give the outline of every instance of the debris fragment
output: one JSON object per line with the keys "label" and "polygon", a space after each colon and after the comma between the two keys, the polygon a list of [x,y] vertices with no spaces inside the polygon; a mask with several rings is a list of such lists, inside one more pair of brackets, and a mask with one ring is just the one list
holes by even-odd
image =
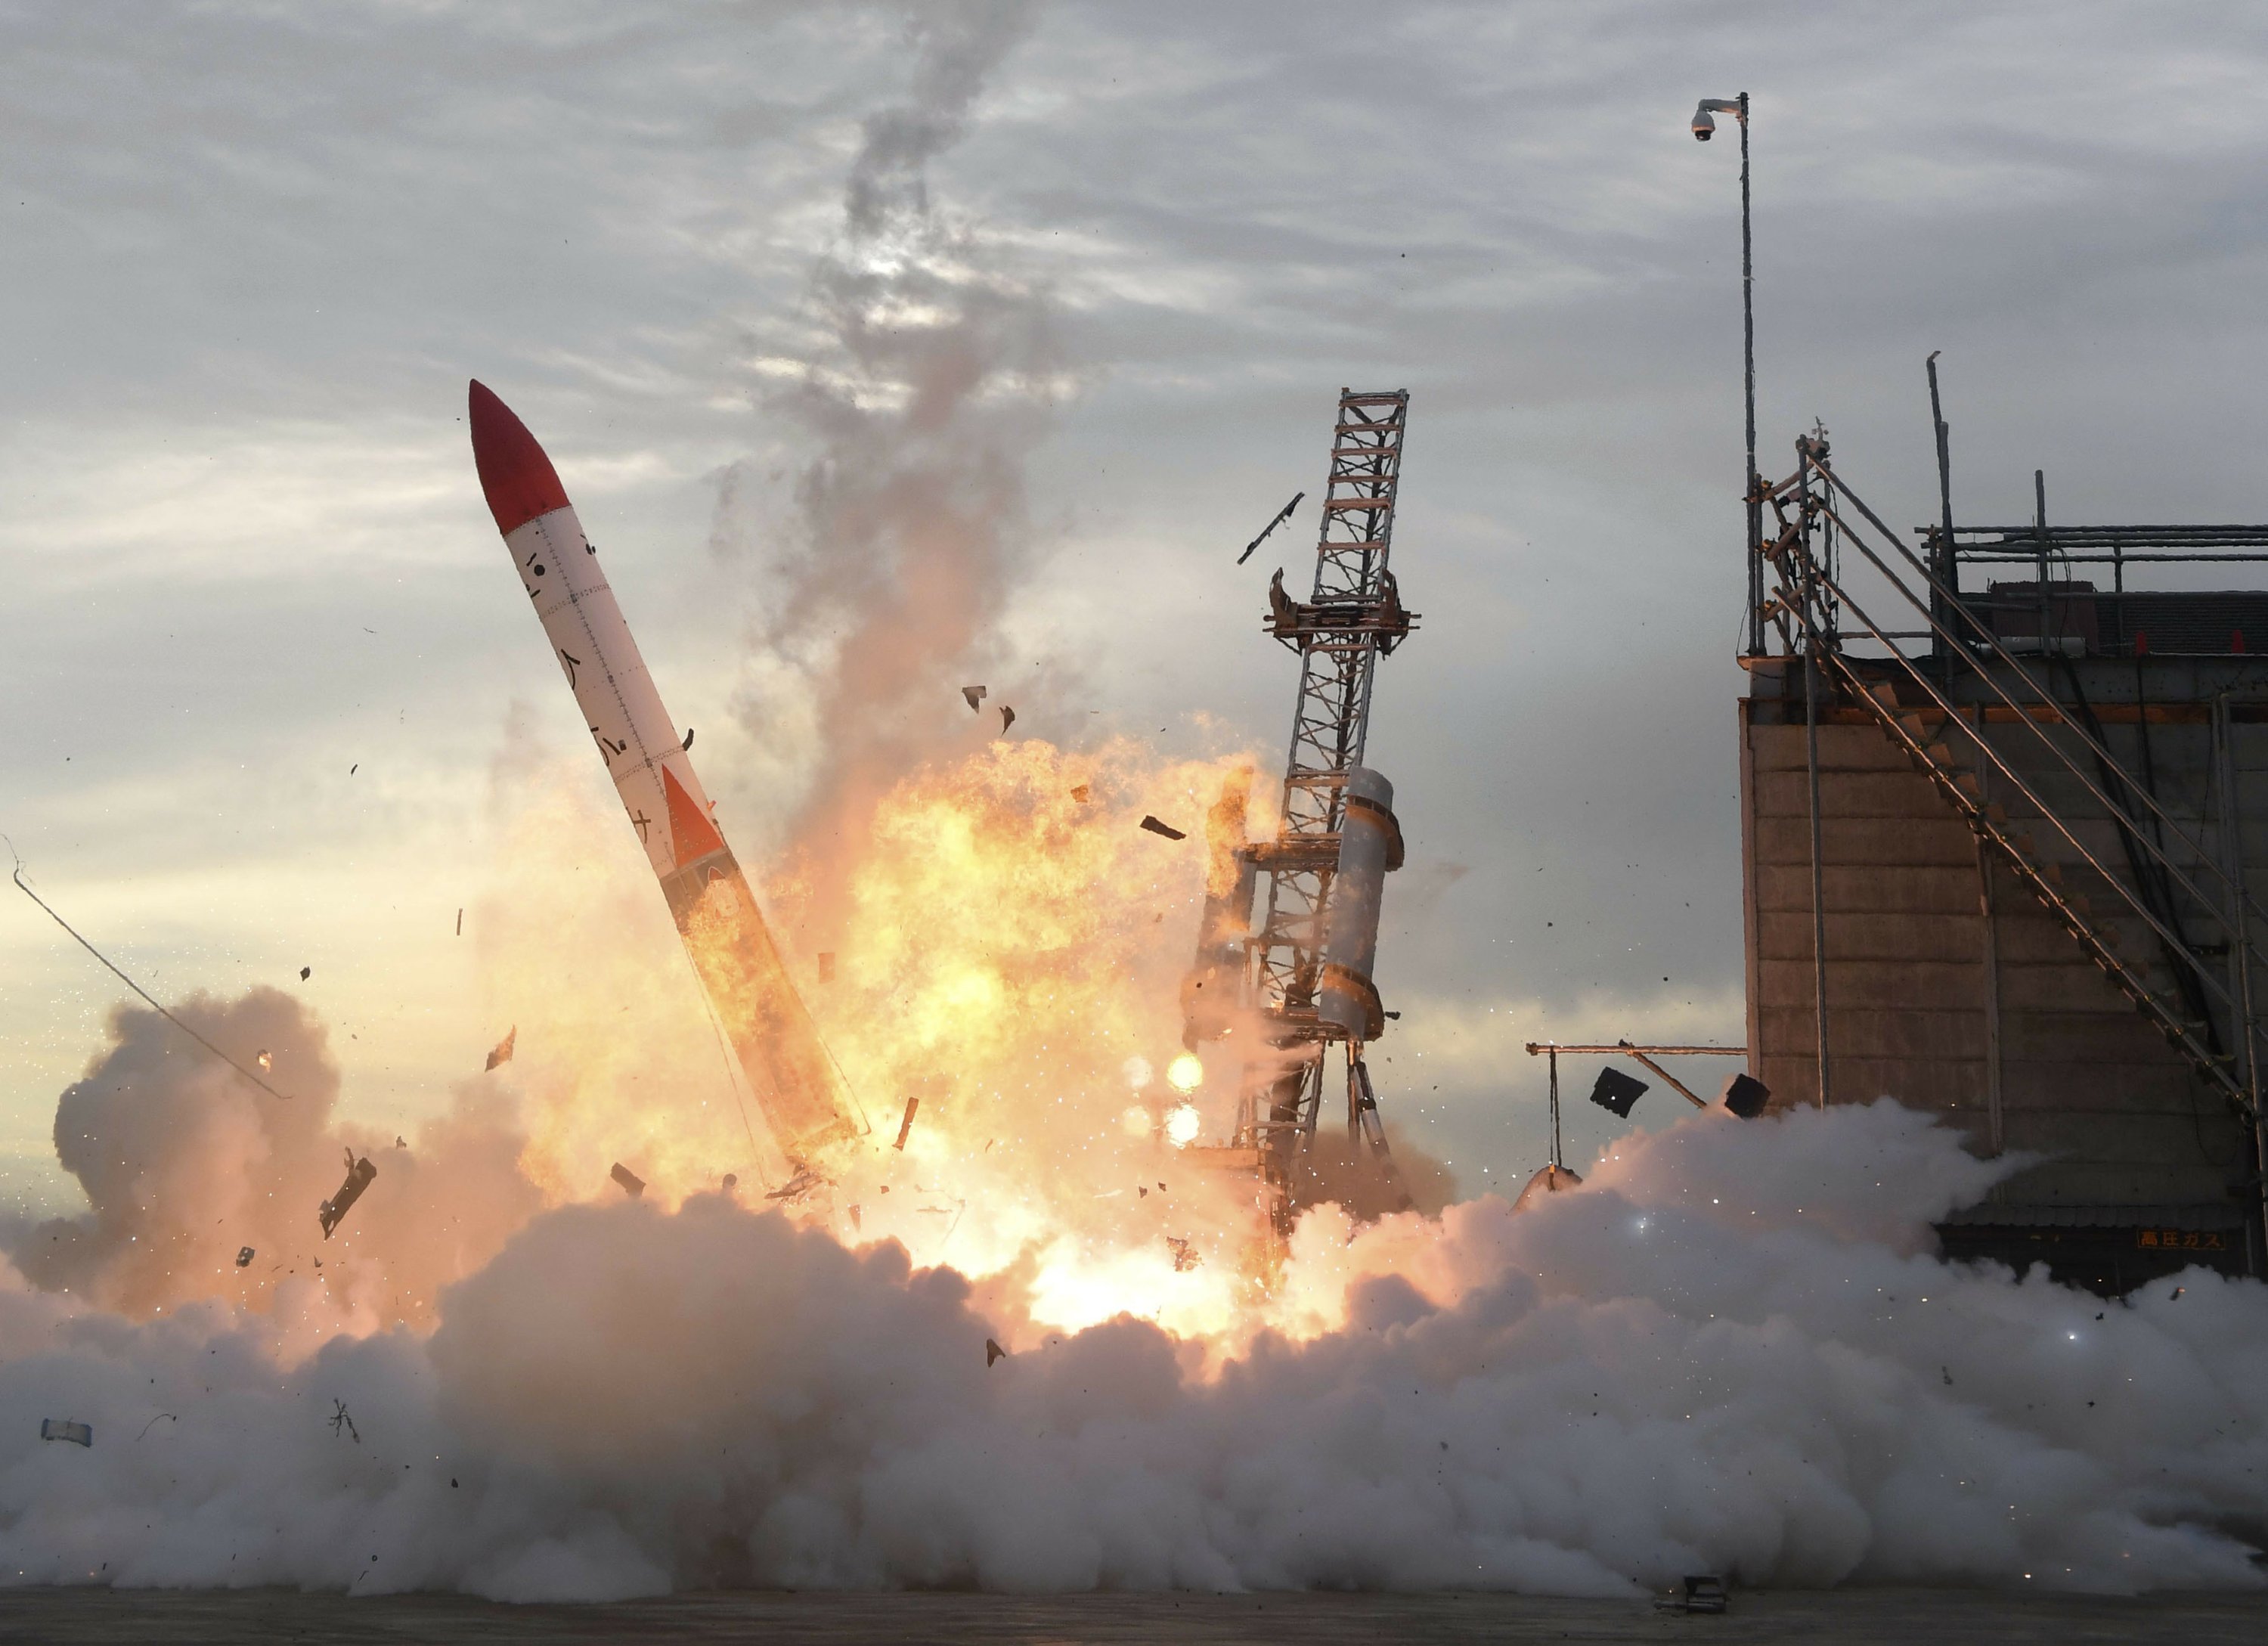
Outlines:
{"label": "debris fragment", "polygon": [[234,1262],[239,1268],[247,1267],[254,1259],[256,1254],[254,1247],[248,1245],[241,1246]]}
{"label": "debris fragment", "polygon": [[827,1181],[815,1169],[797,1162],[797,1171],[787,1184],[767,1193],[766,1199],[790,1202],[799,1199]]}
{"label": "debris fragment", "polygon": [[1590,1101],[1623,1118],[1627,1118],[1638,1097],[1649,1089],[1648,1085],[1609,1066],[1602,1068],[1589,1096]]}
{"label": "debris fragment", "polygon": [[1013,725],[1016,716],[1013,707],[1003,705],[1000,710],[1002,720],[1002,734],[1004,736]]}
{"label": "debris fragment", "polygon": [[302,981],[307,980],[311,976],[312,968],[304,966],[299,971],[299,977]]}
{"label": "debris fragment", "polygon": [[1722,1579],[1712,1574],[1685,1576],[1682,1595],[1656,1602],[1657,1610],[1692,1613],[1724,1613],[1727,1610],[1727,1596]]}
{"label": "debris fragment", "polygon": [[358,770],[358,763],[350,765],[350,775],[354,775]]}
{"label": "debris fragment", "polygon": [[145,1424],[144,1428],[136,1436],[137,1443],[142,1438],[145,1437],[150,1429],[158,1421],[173,1421],[178,1422],[178,1414],[167,1413],[158,1413]]}
{"label": "debris fragment", "polygon": [[833,983],[836,976],[836,954],[832,951],[821,951],[817,955],[818,979],[823,984]]}
{"label": "debris fragment", "polygon": [[1268,523],[1238,558],[1236,565],[1242,565],[1278,527],[1291,518],[1292,514],[1304,497],[1304,491],[1297,493]]}
{"label": "debris fragment", "polygon": [[208,1052],[271,1096],[288,1101],[288,1095],[281,1093],[193,1030],[157,1000],[66,922],[25,882],[22,877],[23,860],[18,856],[14,859],[13,878],[18,887],[61,927],[163,1018]]}
{"label": "debris fragment", "polygon": [[1721,1094],[1722,1105],[1738,1118],[1748,1119],[1756,1118],[1763,1112],[1771,1097],[1770,1090],[1763,1082],[1746,1074],[1737,1072],[1727,1078]]}
{"label": "debris fragment", "polygon": [[398,1148],[407,1148],[406,1140],[401,1135],[398,1134],[394,1147]]}
{"label": "debris fragment", "polygon": [[1138,1185],[1138,1197],[1145,1199],[1149,1192],[1148,1187],[1142,1185]]}
{"label": "debris fragment", "polygon": [[492,1071],[497,1067],[512,1059],[516,1043],[516,1023],[489,1053],[484,1067],[484,1072]]}
{"label": "debris fragment", "polygon": [[729,1193],[736,1190],[739,1179],[736,1173],[726,1173],[723,1177],[721,1186],[725,1192]]}
{"label": "debris fragment", "polygon": [[455,935],[461,937],[463,909],[460,905],[457,912],[455,929]]}
{"label": "debris fragment", "polygon": [[862,1208],[858,1204],[852,1204],[847,1209],[855,1231],[863,1232]]}
{"label": "debris fragment", "polygon": [[343,1400],[334,1399],[335,1412],[329,1421],[335,1436],[344,1435],[351,1437],[356,1443],[359,1444],[359,1435]]}
{"label": "debris fragment", "polygon": [[631,1199],[635,1199],[642,1197],[645,1183],[618,1161],[613,1164],[609,1174],[610,1179],[621,1186]]}
{"label": "debris fragment", "polygon": [[1173,1251],[1173,1266],[1175,1273],[1182,1273],[1193,1269],[1200,1265],[1202,1258],[1189,1239],[1167,1236],[1167,1243]]}
{"label": "debris fragment", "polygon": [[71,1443],[91,1449],[92,1435],[92,1425],[70,1420],[42,1419],[40,1428],[40,1436],[43,1441],[59,1441]]}
{"label": "debris fragment", "polygon": [[973,713],[978,712],[981,702],[989,695],[987,687],[981,684],[967,685],[960,690]]}
{"label": "debris fragment", "polygon": [[2185,1286],[2176,1286],[2169,1295],[2169,1301],[2177,1300],[2183,1295],[2186,1289]]}
{"label": "debris fragment", "polygon": [[350,1148],[346,1152],[347,1174],[341,1188],[329,1199],[323,1201],[319,1209],[319,1218],[326,1240],[329,1237],[345,1214],[359,1198],[377,1175],[377,1170],[367,1157],[357,1158]]}
{"label": "debris fragment", "polygon": [[682,750],[688,751],[692,745],[694,739],[694,728],[688,727],[682,741],[681,747]]}
{"label": "debris fragment", "polygon": [[1942,1381],[1945,1386],[1953,1386],[1954,1380],[1950,1377],[1949,1368],[1941,1365],[1940,1369]]}
{"label": "debris fragment", "polygon": [[919,1097],[916,1096],[908,1098],[900,1129],[893,1145],[894,1149],[902,1151],[919,1105]]}
{"label": "debris fragment", "polygon": [[1159,1192],[1162,1193],[1166,1192],[1167,1186],[1162,1182],[1159,1182],[1156,1186]]}
{"label": "debris fragment", "polygon": [[998,1360],[1006,1356],[1008,1353],[998,1344],[997,1340],[988,1338],[985,1342],[986,1362],[988,1369]]}
{"label": "debris fragment", "polygon": [[1181,840],[1187,838],[1185,831],[1174,828],[1160,821],[1153,816],[1145,814],[1140,821],[1140,827],[1144,830],[1172,840]]}
{"label": "debris fragment", "polygon": [[1091,786],[1085,784],[1081,784],[1072,787],[1070,791],[1071,797],[1077,802],[1084,804],[1089,801],[1091,793]]}

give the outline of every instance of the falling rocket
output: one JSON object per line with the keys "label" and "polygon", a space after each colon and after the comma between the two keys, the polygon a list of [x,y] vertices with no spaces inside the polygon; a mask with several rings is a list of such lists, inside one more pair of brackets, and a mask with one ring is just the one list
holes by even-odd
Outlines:
{"label": "falling rocket", "polygon": [[548,456],[519,419],[485,385],[470,383],[468,419],[475,461],[489,506],[603,761],[659,881],[690,957],[782,1152],[800,1168],[836,1142],[863,1131],[846,1088],[793,985],[745,876],[718,830],[686,747],[657,691],[600,565]]}

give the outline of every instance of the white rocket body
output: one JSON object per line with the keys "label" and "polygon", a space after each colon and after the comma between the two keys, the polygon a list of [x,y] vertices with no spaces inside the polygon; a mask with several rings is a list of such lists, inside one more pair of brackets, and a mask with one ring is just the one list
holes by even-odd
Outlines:
{"label": "white rocket body", "polygon": [[470,394],[473,445],[485,493],[516,569],[672,911],[690,957],[781,1151],[799,1168],[865,1128],[769,932],[754,894],[711,815],[711,805],[633,638],[596,555],[542,448],[495,395],[475,382]]}

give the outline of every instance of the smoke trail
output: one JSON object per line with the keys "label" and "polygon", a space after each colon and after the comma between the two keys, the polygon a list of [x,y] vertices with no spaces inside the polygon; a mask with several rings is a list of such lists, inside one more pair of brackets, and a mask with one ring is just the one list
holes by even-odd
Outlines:
{"label": "smoke trail", "polygon": [[[808,318],[823,340],[768,402],[817,445],[795,483],[797,542],[762,589],[762,652],[790,660],[811,700],[808,726],[820,764],[794,830],[816,875],[810,889],[823,909],[839,887],[834,845],[858,839],[879,795],[968,720],[954,689],[998,661],[992,627],[1028,561],[1022,463],[1047,427],[1057,355],[1045,296],[1013,271],[1000,248],[935,210],[929,191],[930,164],[960,140],[985,80],[1032,26],[1032,0],[971,0],[917,9],[908,23],[915,62],[904,100],[868,117],[845,188],[839,238],[814,269]],[[783,733],[775,682],[742,701],[741,717],[777,754]],[[721,513],[733,511],[739,478],[729,476]]]}

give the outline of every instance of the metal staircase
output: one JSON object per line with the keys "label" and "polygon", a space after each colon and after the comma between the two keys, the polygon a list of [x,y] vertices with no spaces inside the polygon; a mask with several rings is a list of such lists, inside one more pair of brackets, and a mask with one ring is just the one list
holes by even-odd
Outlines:
{"label": "metal staircase", "polygon": [[[1993,635],[1963,616],[1959,595],[1907,548],[1833,472],[1823,432],[1799,440],[1796,473],[1764,492],[1779,528],[1757,551],[1778,579],[1763,609],[1792,657],[1799,652],[1838,698],[1857,704],[1930,781],[1970,830],[2066,930],[2099,969],[2246,1121],[2258,1125],[2261,1027],[2252,1000],[2255,920],[2268,918],[2244,889],[2240,856],[2225,867],[2110,752],[2083,703],[2063,703]],[[1852,548],[1929,626],[1900,633],[1881,626],[1852,594],[1839,573],[1840,550]],[[2039,793],[2041,771],[2073,779],[2115,830],[2129,867],[2124,877],[2081,836],[2088,821],[2069,816]],[[1987,721],[2016,727],[2051,757],[2027,776],[1986,731]],[[2157,960],[2126,953],[2117,920],[2137,920],[2156,937]],[[1985,687],[1981,701],[1962,705],[1947,689],[1962,664]],[[2069,882],[2080,873],[2111,894],[2105,910]],[[1929,636],[1938,642],[1932,659],[1910,658],[1898,642]],[[1844,642],[1863,636],[1879,644],[1884,655],[1852,656]],[[2015,819],[1991,793],[2020,799],[2031,816]],[[2223,793],[2230,779],[2225,720],[2220,726]],[[2214,1001],[2227,1013],[2231,1052],[2212,1018]],[[2057,733],[2092,757],[2091,776]],[[2192,941],[2183,923],[2200,922],[2209,937]],[[1806,708],[1815,722],[1821,694],[1815,687]]]}

